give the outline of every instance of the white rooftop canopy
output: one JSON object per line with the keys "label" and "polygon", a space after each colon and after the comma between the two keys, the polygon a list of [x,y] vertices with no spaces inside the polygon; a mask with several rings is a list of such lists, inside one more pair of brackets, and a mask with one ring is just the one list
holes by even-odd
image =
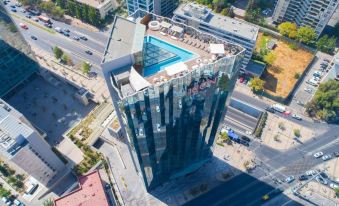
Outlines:
{"label": "white rooftop canopy", "polygon": [[161,27],[168,28],[169,28],[173,25],[167,22],[163,21],[161,23]]}
{"label": "white rooftop canopy", "polygon": [[170,76],[172,76],[181,72],[186,71],[188,70],[187,65],[182,62],[178,62],[178,63],[171,65],[167,67],[165,67],[165,69],[166,73]]}
{"label": "white rooftop canopy", "polygon": [[210,52],[213,54],[223,54],[225,53],[224,44],[210,44]]}
{"label": "white rooftop canopy", "polygon": [[175,25],[174,24],[171,28],[171,30],[177,32],[178,33],[182,33],[183,32],[183,28]]}
{"label": "white rooftop canopy", "polygon": [[139,91],[151,85],[150,83],[141,76],[139,74],[136,70],[132,67],[130,71],[130,73],[129,80],[131,85],[134,89],[135,91]]}

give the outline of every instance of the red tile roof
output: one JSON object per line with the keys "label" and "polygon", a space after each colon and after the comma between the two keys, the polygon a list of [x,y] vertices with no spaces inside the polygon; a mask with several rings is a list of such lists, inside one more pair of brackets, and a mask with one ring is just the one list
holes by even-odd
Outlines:
{"label": "red tile roof", "polygon": [[55,206],[109,206],[104,189],[102,183],[100,175],[98,171],[94,171],[92,172],[87,174],[83,176],[79,177],[78,182],[79,180],[79,185],[80,187],[76,190],[66,195],[55,200],[54,203]]}

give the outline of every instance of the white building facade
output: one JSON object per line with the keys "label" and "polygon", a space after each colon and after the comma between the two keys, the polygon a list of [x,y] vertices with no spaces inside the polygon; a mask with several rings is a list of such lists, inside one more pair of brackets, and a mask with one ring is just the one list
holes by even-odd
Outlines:
{"label": "white building facade", "polygon": [[297,26],[307,26],[313,28],[316,32],[318,36],[320,35],[327,24],[338,7],[339,3],[339,0],[278,0],[273,14],[273,21],[278,24],[282,22],[288,21],[293,22],[297,24]]}
{"label": "white building facade", "polygon": [[49,144],[44,140],[42,136],[29,122],[24,116],[0,98],[0,153],[1,159],[10,164],[13,164],[28,175],[30,175],[46,187],[53,185],[58,179],[59,176],[65,172],[65,165],[52,150]]}

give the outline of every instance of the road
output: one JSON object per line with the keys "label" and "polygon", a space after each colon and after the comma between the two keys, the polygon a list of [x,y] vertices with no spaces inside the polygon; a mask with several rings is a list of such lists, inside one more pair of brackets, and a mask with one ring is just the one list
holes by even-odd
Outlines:
{"label": "road", "polygon": [[[43,27],[43,22],[36,22],[26,17],[27,13],[21,12],[22,8],[17,8],[17,12],[10,11],[9,3],[5,7],[14,20],[25,39],[30,45],[37,47],[48,52],[52,55],[54,55],[52,49],[55,45],[59,47],[71,56],[74,63],[89,62],[93,65],[93,70],[100,74],[102,73],[98,71],[100,69],[100,65],[108,38],[108,34],[103,32],[95,32],[84,29],[74,26],[69,25],[65,23],[52,20],[53,24],[53,28],[58,27],[62,28],[66,28],[70,30],[70,37],[67,37],[57,32],[52,33],[47,31],[47,27]],[[86,41],[80,39],[79,41],[73,39],[73,36],[86,36],[88,40]],[[27,30],[22,29],[19,25],[19,23],[23,23],[29,26]],[[84,51],[89,50],[93,52],[93,55],[89,55]],[[34,41],[31,37],[32,35],[38,38]],[[55,29],[49,29],[53,31]]]}

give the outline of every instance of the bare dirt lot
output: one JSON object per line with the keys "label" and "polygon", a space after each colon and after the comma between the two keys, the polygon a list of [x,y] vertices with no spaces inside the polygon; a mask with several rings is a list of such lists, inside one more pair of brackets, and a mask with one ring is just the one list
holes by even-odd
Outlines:
{"label": "bare dirt lot", "polygon": [[[297,81],[297,78],[295,78],[295,74],[302,74],[308,65],[311,61],[314,55],[310,52],[303,49],[292,49],[290,43],[277,39],[276,40],[276,47],[272,52],[276,58],[275,59],[272,65],[268,67],[266,72],[264,73],[263,78],[266,82],[264,87],[265,87],[266,92],[274,96],[280,96],[285,98],[289,93],[292,89]],[[256,47],[256,51],[259,52],[266,44],[270,39],[274,39],[273,37],[264,35],[260,32],[259,34]]]}

